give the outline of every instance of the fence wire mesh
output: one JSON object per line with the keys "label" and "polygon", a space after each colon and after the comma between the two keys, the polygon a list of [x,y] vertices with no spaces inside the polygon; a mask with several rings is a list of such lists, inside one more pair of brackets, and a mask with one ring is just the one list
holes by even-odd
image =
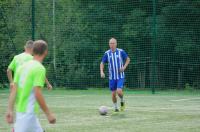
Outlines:
{"label": "fence wire mesh", "polygon": [[[44,63],[47,70],[47,75],[50,80],[56,87],[69,88],[99,88],[108,86],[108,79],[102,80],[100,78],[99,64],[104,53],[108,48],[108,42],[109,38],[114,37],[118,40],[118,47],[124,49],[129,55],[131,62],[126,72],[126,81],[125,86],[129,88],[145,89],[149,89],[153,87],[157,89],[199,89],[200,87],[200,32],[200,2],[197,0],[160,0],[156,1],[146,0],[69,0],[55,0],[50,1],[42,0],[35,0],[35,9],[30,1],[21,0],[23,1],[10,0],[10,1],[0,1],[0,64],[0,81],[1,87],[6,87],[8,83],[6,72],[7,67],[14,55],[23,52],[23,46],[27,40],[32,39],[32,34],[37,39],[43,39],[47,41],[49,45],[49,54]],[[31,17],[34,10],[35,18]],[[35,31],[31,30],[34,23]]]}

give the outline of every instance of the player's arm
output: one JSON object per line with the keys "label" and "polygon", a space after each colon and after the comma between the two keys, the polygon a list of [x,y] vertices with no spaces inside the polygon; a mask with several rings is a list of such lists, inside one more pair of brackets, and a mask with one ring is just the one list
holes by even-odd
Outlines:
{"label": "player's arm", "polygon": [[130,58],[128,56],[123,67],[124,71],[126,69],[130,62]]}
{"label": "player's arm", "polygon": [[37,101],[40,106],[40,107],[46,115],[49,122],[50,123],[54,123],[56,122],[56,118],[53,115],[49,110],[47,106],[44,98],[42,94],[42,89],[44,86],[45,81],[46,77],[45,73],[46,75],[46,73],[45,69],[41,68],[38,68],[34,73],[33,77],[33,81],[34,91],[35,97]]}
{"label": "player's arm", "polygon": [[54,124],[56,121],[56,119],[52,113],[50,112],[48,107],[47,106],[44,98],[41,91],[41,87],[37,86],[35,88],[34,86],[35,97],[37,101],[40,106],[40,107],[46,115],[49,121],[49,123],[50,123]]}
{"label": "player's arm", "polygon": [[8,107],[6,117],[7,122],[9,123],[13,123],[13,116],[14,106],[16,98],[17,92],[17,83],[19,80],[19,75],[17,72],[14,78],[14,83],[12,84],[14,84],[12,88],[10,89],[10,93],[8,101]]}
{"label": "player's arm", "polygon": [[100,72],[101,78],[105,78],[104,69],[104,64],[105,63],[101,62],[100,67]]}
{"label": "player's arm", "polygon": [[130,61],[130,59],[125,51],[123,51],[121,52],[122,58],[124,61],[125,59],[125,64],[124,65],[120,70],[120,72],[124,72],[128,65],[129,65]]}
{"label": "player's arm", "polygon": [[15,100],[16,98],[17,88],[16,83],[13,88],[13,90],[12,88],[9,96],[8,105],[8,111],[13,111],[14,109]]}
{"label": "player's arm", "polygon": [[12,89],[11,89],[8,101],[8,106],[7,110],[6,119],[7,123],[13,123],[13,115],[15,100],[16,100],[17,86],[15,83]]}
{"label": "player's arm", "polygon": [[9,65],[7,69],[7,76],[10,83],[10,88],[12,89],[14,85],[13,80],[13,72],[16,66],[15,60],[15,56]]}
{"label": "player's arm", "polygon": [[48,80],[46,76],[45,80],[45,84],[46,82],[47,88],[48,90],[52,90],[52,86]]}
{"label": "player's arm", "polygon": [[100,64],[100,72],[101,78],[105,78],[104,69],[104,64],[108,62],[108,57],[106,53],[105,53]]}
{"label": "player's arm", "polygon": [[7,71],[7,76],[10,83],[13,83],[13,78],[12,73],[13,71],[12,70],[8,68]]}

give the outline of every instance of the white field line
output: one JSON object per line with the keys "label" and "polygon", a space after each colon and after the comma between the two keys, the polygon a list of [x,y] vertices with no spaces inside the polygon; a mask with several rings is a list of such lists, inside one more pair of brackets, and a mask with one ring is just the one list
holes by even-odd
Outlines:
{"label": "white field line", "polygon": [[71,97],[76,98],[85,97],[89,95],[44,95],[45,97],[50,98],[62,98]]}
{"label": "white field line", "polygon": [[200,100],[200,98],[186,98],[188,99],[184,98],[186,99],[182,99],[170,100],[171,101],[177,102],[181,101],[185,101],[196,100]]}
{"label": "white field line", "polygon": [[7,96],[8,94],[1,93],[0,96]]}
{"label": "white field line", "polygon": [[[74,98],[78,97],[76,98],[81,97],[85,97],[96,96],[100,97],[99,96],[105,97],[103,96],[108,96],[108,97],[112,95],[110,94],[104,94],[100,95],[94,94],[88,94],[90,95],[86,94],[83,93],[82,95],[68,95],[70,94],[62,95],[52,95],[44,94],[45,97],[53,97],[51,98],[59,97],[57,98],[62,97],[62,98],[67,97],[76,97]],[[162,97],[166,97],[164,96],[160,96],[146,95],[125,95],[125,97],[144,97],[149,98]]]}
{"label": "white field line", "polygon": [[[147,110],[143,109],[138,108],[140,109],[137,108],[139,107],[129,106],[124,110],[132,111],[136,111],[134,110],[139,111],[155,111],[170,110],[174,108],[166,108],[168,107],[164,108],[158,108],[154,110],[152,109],[145,109]],[[59,108],[67,108],[65,109],[70,108],[74,108],[76,107],[70,106],[71,107],[67,106],[63,106],[65,105],[61,106],[52,105],[49,107],[54,108],[54,107]],[[96,109],[98,112],[98,105],[97,107],[93,106],[81,106],[84,108]],[[113,110],[114,108],[110,106],[107,106],[108,110]],[[59,114],[65,114],[67,113],[59,112]]]}
{"label": "white field line", "polygon": [[52,98],[61,99],[66,98],[61,96],[59,97],[60,96],[55,96],[51,97],[46,96],[46,98]]}

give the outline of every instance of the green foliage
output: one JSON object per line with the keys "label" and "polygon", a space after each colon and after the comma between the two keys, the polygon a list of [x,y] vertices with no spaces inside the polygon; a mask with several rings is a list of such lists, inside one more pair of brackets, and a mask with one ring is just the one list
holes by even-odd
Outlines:
{"label": "green foliage", "polygon": [[[128,0],[124,1],[120,0],[66,0],[55,0],[55,34],[53,35],[52,3],[45,0],[36,0],[36,39],[43,39],[47,41],[49,45],[49,55],[45,62],[48,73],[48,78],[59,86],[74,87],[96,87],[107,86],[107,80],[101,81],[99,75],[99,64],[102,56],[108,48],[108,41],[110,37],[116,37],[118,41],[118,46],[126,51],[129,55],[131,59],[131,63],[127,71],[127,87],[146,88],[150,87],[151,72],[152,52],[152,2],[143,0]],[[198,1],[180,0],[157,0],[156,19],[157,23],[156,28],[157,32],[156,43],[156,69],[157,83],[159,87],[167,87],[184,88],[186,83],[199,87],[198,81],[200,77],[199,67],[200,61],[200,13]],[[26,41],[31,38],[31,1],[12,1],[1,1],[0,4],[0,56],[0,83],[7,83],[6,74],[6,69],[9,62],[15,54],[19,53],[23,50],[23,46]],[[53,59],[56,60],[56,70],[53,66]],[[54,59],[54,53],[53,44],[56,48],[55,57]],[[56,40],[55,45],[53,42],[54,35]]]}

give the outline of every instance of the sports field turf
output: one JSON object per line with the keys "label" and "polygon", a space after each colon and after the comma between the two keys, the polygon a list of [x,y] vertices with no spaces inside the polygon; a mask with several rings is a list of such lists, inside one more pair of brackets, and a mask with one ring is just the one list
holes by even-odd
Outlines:
{"label": "sports field turf", "polygon": [[[89,89],[91,90],[62,90],[44,91],[46,99],[48,104],[52,111],[56,114],[57,120],[57,124],[53,125],[49,125],[43,113],[39,113],[39,118],[43,127],[48,132],[200,132],[200,94],[196,94],[188,92],[162,92],[152,95],[149,91],[143,92],[131,90],[127,90],[125,98],[127,107],[125,111],[117,114],[113,114],[111,101],[110,96],[110,92],[107,90]],[[0,132],[10,132],[10,126],[5,123],[4,116],[7,104],[8,92],[7,90],[0,90]],[[105,105],[109,107],[109,114],[106,116],[100,116],[98,113],[98,106]]]}

